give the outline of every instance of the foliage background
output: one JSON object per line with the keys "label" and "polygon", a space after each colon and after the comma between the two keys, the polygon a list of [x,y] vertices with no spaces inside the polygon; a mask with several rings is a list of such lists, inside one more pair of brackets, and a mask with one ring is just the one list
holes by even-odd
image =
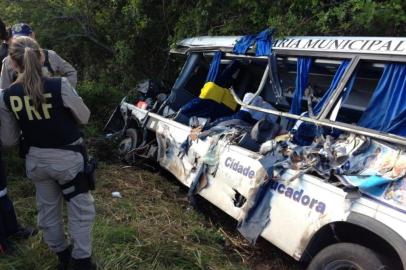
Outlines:
{"label": "foliage background", "polygon": [[277,36],[294,35],[340,35],[379,36],[406,36],[406,1],[399,0],[383,1],[359,0],[336,1],[296,0],[287,1],[277,0],[199,0],[193,1],[181,0],[5,0],[0,0],[0,17],[10,25],[20,21],[31,24],[42,47],[55,50],[78,69],[80,82],[78,90],[92,110],[94,123],[101,125],[107,118],[112,109],[126,92],[134,87],[137,81],[146,78],[160,78],[171,82],[179,69],[179,64],[168,57],[169,48],[179,40],[186,37],[201,35],[239,35],[258,32],[268,26],[277,27]]}
{"label": "foliage background", "polygon": [[[147,78],[160,78],[167,81],[168,88],[181,67],[181,62],[168,57],[169,49],[179,40],[186,37],[202,35],[240,35],[258,32],[269,26],[276,27],[278,36],[299,35],[406,36],[406,0],[385,1],[355,0],[340,1],[292,0],[144,0],[0,0],[0,17],[9,25],[19,22],[29,23],[34,29],[42,47],[54,50],[77,68],[79,77],[78,91],[92,111],[91,127],[86,130],[92,135],[96,135],[122,97],[141,80]],[[269,246],[265,248],[267,256],[253,256],[254,248],[244,246],[237,236],[229,236],[204,218],[191,211],[187,211],[188,206],[177,186],[167,183],[158,176],[138,170],[132,171],[117,165],[109,166],[105,165],[101,167],[99,188],[95,193],[98,216],[95,228],[95,255],[100,269],[248,269],[244,257],[256,269],[300,269],[282,254]],[[37,236],[17,245],[18,256],[0,258],[0,269],[55,269],[55,260],[42,242],[41,237]],[[19,217],[24,224],[34,224],[35,215],[33,187],[21,179],[24,165],[13,153],[4,153],[8,160],[10,186]],[[123,190],[123,199],[112,201],[109,194],[114,190]]]}

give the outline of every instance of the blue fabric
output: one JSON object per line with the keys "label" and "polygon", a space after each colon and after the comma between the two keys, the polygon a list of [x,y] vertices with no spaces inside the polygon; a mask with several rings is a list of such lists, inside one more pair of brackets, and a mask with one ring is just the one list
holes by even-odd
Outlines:
{"label": "blue fabric", "polygon": [[223,52],[219,51],[214,54],[211,64],[210,65],[210,66],[206,80],[206,82],[215,82],[216,79],[218,75],[220,67],[222,55],[222,53]]}
{"label": "blue fabric", "polygon": [[209,99],[194,98],[189,102],[180,108],[182,114],[187,117],[191,117],[193,116],[207,118],[214,120],[221,117],[233,115],[231,114],[235,113],[231,109],[224,105]]}
{"label": "blue fabric", "polygon": [[388,179],[378,175],[373,175],[367,176],[360,175],[356,176],[346,176],[346,180],[352,184],[354,186],[358,187],[363,190],[372,188],[380,185],[387,184],[393,181],[392,179]]}
{"label": "blue fabric", "polygon": [[195,194],[197,193],[197,189],[200,182],[202,176],[206,175],[208,167],[208,165],[204,163],[199,167],[199,168],[197,172],[196,173],[195,178],[193,179],[188,192],[188,196],[189,202],[193,207],[197,208],[196,198]]}
{"label": "blue fabric", "polygon": [[[254,244],[259,236],[270,221],[271,201],[273,194],[271,190],[275,181],[269,180],[261,185],[259,189],[256,193],[252,203],[253,206],[249,209],[246,216],[242,222],[238,226],[238,230],[250,243]],[[274,175],[274,165],[285,158],[277,152],[272,152],[260,159],[259,161],[268,174],[268,178],[272,179]]]}
{"label": "blue fabric", "polygon": [[385,191],[389,185],[391,183],[385,183],[380,185],[374,186],[364,189],[363,190],[371,195],[376,196],[382,196]]}
{"label": "blue fabric", "polygon": [[241,66],[240,62],[234,60],[225,68],[220,73],[221,67],[221,61],[223,54],[223,53],[219,51],[214,54],[214,55],[212,60],[210,66],[206,80],[206,82],[214,82],[218,85],[222,87],[227,88],[231,87],[233,80],[232,76]]}
{"label": "blue fabric", "polygon": [[248,35],[244,36],[237,41],[233,48],[233,53],[236,54],[246,54],[250,47],[254,45],[256,42],[256,56],[261,56],[270,54],[272,50],[272,34],[274,33],[274,29],[272,28],[267,28],[261,32],[257,35]]}
{"label": "blue fabric", "polygon": [[273,29],[267,28],[269,29],[264,30],[257,35],[256,40],[256,56],[266,56],[271,54],[272,50],[272,35],[274,31],[274,29]]}
{"label": "blue fabric", "polygon": [[[290,113],[299,115],[301,112],[301,102],[304,95],[305,90],[308,84],[308,80],[311,64],[311,58],[299,58],[297,64],[297,69],[296,86],[294,95],[291,106]],[[314,114],[318,115],[323,107],[326,101],[330,99],[330,98],[337,86],[350,62],[349,60],[344,60],[339,67],[336,72],[332,81],[329,88],[320,100],[313,109]],[[354,74],[350,79],[348,83],[345,91],[343,95],[343,103],[347,99],[352,89],[355,79]]]}
{"label": "blue fabric", "polygon": [[247,216],[238,226],[238,230],[251,244],[255,244],[256,240],[270,221],[271,201],[273,194],[271,190],[272,185],[272,181],[268,181],[261,186],[255,195],[254,204],[252,208],[248,212]]}
{"label": "blue fabric", "polygon": [[248,35],[244,36],[237,41],[233,48],[233,53],[236,54],[246,54],[246,53],[251,46],[255,43],[256,39],[256,35]]}
{"label": "blue fabric", "polygon": [[249,112],[241,110],[239,110],[239,111],[232,115],[219,118],[216,120],[208,124],[203,128],[206,130],[207,130],[225,121],[233,120],[238,119],[236,120],[241,120],[248,123],[249,124],[253,125],[255,124],[257,120],[253,119],[250,114]]}
{"label": "blue fabric", "polygon": [[387,64],[377,86],[369,103],[358,124],[363,127],[374,129],[380,131],[391,132],[398,135],[406,135],[406,117],[405,119],[406,111],[406,64]]}
{"label": "blue fabric", "polygon": [[29,36],[33,33],[32,28],[27,24],[23,23],[19,23],[14,25],[13,25],[11,29],[12,35],[12,37],[25,36]]}
{"label": "blue fabric", "polygon": [[[335,74],[329,88],[313,109],[313,111],[314,115],[318,115],[323,107],[326,101],[329,100],[333,93],[336,89],[340,80],[345,72],[346,69],[350,62],[349,60],[344,60],[340,65]],[[350,91],[351,91],[354,81],[352,78],[346,88],[345,94],[347,94],[342,97],[348,97]]]}
{"label": "blue fabric", "polygon": [[387,130],[390,134],[391,133],[402,136],[406,136],[406,109],[404,109],[397,117],[392,120],[392,124],[391,127]]}
{"label": "blue fabric", "polygon": [[357,187],[361,190],[366,192],[374,196],[381,196],[388,186],[394,180],[387,179],[378,175],[364,176],[361,175],[357,176],[345,176],[345,180],[351,185]]}
{"label": "blue fabric", "polygon": [[[331,135],[335,137],[339,135],[339,133],[334,133],[334,130],[326,128],[316,127],[314,124],[303,122],[298,129],[294,134],[294,140],[297,144],[302,145],[310,145],[315,137],[321,134],[327,134]],[[329,100],[336,89],[345,71],[349,64],[349,60],[344,60],[341,64],[337,70],[329,87],[323,96],[315,106],[313,110],[314,115],[318,115],[323,107],[326,101]],[[347,83],[345,91],[342,94],[342,104],[347,99],[352,89],[353,85],[355,81],[355,75],[354,73]]]}
{"label": "blue fabric", "polygon": [[302,98],[304,94],[306,88],[308,84],[308,80],[311,66],[312,62],[312,59],[310,58],[303,57],[299,57],[297,61],[297,67],[296,84],[291,106],[289,113],[300,115],[301,111],[301,108]]}

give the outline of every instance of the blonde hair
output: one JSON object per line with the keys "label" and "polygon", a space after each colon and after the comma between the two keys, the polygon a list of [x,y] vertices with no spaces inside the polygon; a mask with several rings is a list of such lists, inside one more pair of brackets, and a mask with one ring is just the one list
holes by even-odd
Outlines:
{"label": "blonde hair", "polygon": [[25,94],[32,98],[34,107],[38,109],[45,100],[43,93],[43,78],[42,71],[41,50],[39,44],[33,39],[29,37],[22,36],[14,39],[13,40],[9,49],[10,58],[14,61],[17,65],[19,69],[19,74],[16,82],[21,83],[24,89]]}

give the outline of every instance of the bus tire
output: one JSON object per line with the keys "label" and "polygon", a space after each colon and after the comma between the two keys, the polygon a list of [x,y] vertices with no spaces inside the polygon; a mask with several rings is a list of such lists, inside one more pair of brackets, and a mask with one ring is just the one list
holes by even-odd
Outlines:
{"label": "bus tire", "polygon": [[377,254],[372,250],[361,245],[350,243],[338,243],[329,246],[320,251],[314,258],[310,263],[307,270],[337,270],[346,269],[369,270],[382,270],[389,269],[382,262]]}

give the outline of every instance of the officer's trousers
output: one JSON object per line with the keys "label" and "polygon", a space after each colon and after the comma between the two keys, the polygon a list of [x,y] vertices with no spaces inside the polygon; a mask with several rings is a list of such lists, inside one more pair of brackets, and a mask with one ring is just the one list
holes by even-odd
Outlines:
{"label": "officer's trousers", "polygon": [[[38,227],[43,231],[44,239],[52,251],[57,252],[63,251],[69,244],[65,237],[62,212],[64,199],[63,198],[60,186],[74,179],[77,174],[83,170],[83,158],[81,154],[72,151],[53,149],[46,149],[31,147],[26,157],[26,169],[28,178],[30,178],[34,184],[36,189],[36,199],[38,211]],[[76,259],[87,258],[91,256],[92,250],[91,240],[92,228],[95,216],[94,200],[89,191],[78,195],[72,198],[67,203],[68,231],[73,244],[72,257]]]}
{"label": "officer's trousers", "polygon": [[11,235],[17,232],[19,228],[19,224],[18,224],[12,201],[9,198],[7,194],[7,181],[4,164],[2,158],[0,151],[0,245],[6,245],[6,238]]}

